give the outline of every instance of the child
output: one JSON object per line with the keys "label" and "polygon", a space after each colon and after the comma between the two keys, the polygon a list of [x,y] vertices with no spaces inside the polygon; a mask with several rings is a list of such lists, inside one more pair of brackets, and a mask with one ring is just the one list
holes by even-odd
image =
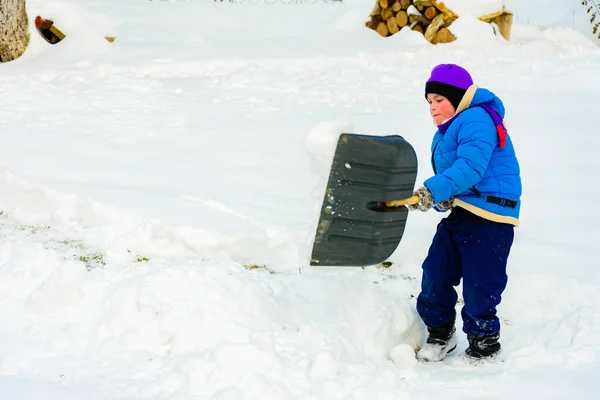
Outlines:
{"label": "child", "polygon": [[519,217],[521,189],[520,169],[511,140],[507,134],[502,121],[505,111],[502,101],[488,90],[477,87],[466,69],[452,63],[435,66],[425,86],[425,95],[430,107],[430,112],[438,129],[433,138],[431,163],[435,175],[425,181],[423,186],[415,192],[420,198],[418,204],[408,207],[412,210],[426,211],[433,207],[438,211],[452,210],[448,217],[441,220],[423,265],[421,292],[417,299],[417,310],[427,327],[429,335],[426,342],[417,354],[417,358],[428,361],[439,361],[455,348],[457,343],[455,328],[457,294],[454,288],[463,280],[464,305],[461,311],[463,330],[467,335],[469,346],[465,354],[470,357],[479,358],[494,356],[500,349],[499,337],[500,323],[495,312],[507,283],[506,265]]}

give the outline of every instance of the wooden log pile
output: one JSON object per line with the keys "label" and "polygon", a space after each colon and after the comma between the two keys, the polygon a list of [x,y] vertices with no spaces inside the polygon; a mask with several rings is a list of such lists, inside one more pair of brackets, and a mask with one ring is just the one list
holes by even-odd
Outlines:
{"label": "wooden log pile", "polygon": [[[434,44],[451,42],[457,39],[448,28],[459,16],[445,6],[442,0],[376,0],[365,26],[378,32],[381,36],[386,37],[393,35],[403,29],[410,29],[422,33],[428,41]],[[501,10],[496,13],[479,17],[484,22],[493,23],[499,32],[508,41],[512,24],[512,13],[505,10]]]}

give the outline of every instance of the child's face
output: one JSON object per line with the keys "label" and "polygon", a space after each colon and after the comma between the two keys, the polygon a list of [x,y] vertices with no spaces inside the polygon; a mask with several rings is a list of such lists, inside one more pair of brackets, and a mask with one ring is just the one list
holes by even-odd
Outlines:
{"label": "child's face", "polygon": [[453,106],[447,98],[441,95],[433,93],[429,93],[427,96],[427,100],[429,104],[430,108],[430,113],[436,125],[441,125],[445,121],[453,117],[455,113],[455,110]]}

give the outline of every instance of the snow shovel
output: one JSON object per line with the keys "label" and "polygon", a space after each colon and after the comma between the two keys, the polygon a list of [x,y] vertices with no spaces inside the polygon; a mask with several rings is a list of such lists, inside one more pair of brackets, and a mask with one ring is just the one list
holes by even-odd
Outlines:
{"label": "snow shovel", "polygon": [[341,134],[335,151],[314,240],[310,262],[310,266],[367,266],[379,264],[387,259],[396,249],[403,235],[409,210],[404,205],[417,204],[419,197],[413,195],[418,166],[416,154],[412,146],[399,135],[377,136],[354,134]]}

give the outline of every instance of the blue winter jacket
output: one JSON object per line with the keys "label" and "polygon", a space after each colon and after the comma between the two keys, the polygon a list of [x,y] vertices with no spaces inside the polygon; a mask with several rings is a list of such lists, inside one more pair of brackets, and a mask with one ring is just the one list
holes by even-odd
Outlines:
{"label": "blue winter jacket", "polygon": [[[431,191],[435,204],[454,198],[453,205],[464,208],[479,216],[493,221],[512,224],[517,227],[521,203],[520,198],[522,190],[519,166],[511,139],[505,132],[502,121],[505,111],[502,101],[490,91],[473,85],[468,89],[453,118],[439,127],[432,141],[432,165],[435,175],[424,182],[425,186]],[[503,135],[506,140],[501,144]]]}

